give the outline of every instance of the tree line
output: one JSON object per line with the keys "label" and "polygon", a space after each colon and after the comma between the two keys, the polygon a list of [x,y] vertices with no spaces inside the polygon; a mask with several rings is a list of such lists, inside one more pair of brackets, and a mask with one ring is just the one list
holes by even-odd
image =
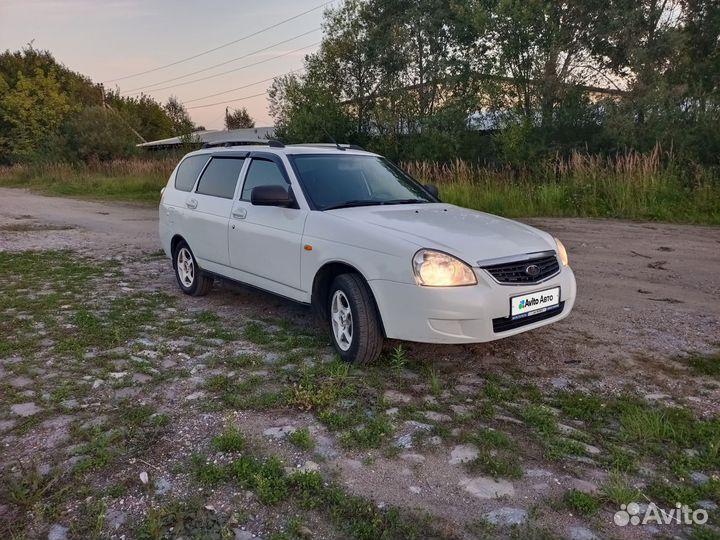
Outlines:
{"label": "tree line", "polygon": [[[206,128],[194,124],[183,104],[176,97],[170,97],[164,105],[145,94],[135,97],[121,96],[117,90],[106,90],[100,85],[58,63],[50,52],[36,50],[30,45],[22,50],[0,54],[0,164],[39,162],[104,160],[129,157],[138,154],[137,143],[177,136],[192,138],[192,133]],[[226,123],[231,129],[255,124],[243,108],[226,115]]]}
{"label": "tree line", "polygon": [[602,153],[651,150],[659,144],[665,152],[685,161],[712,167],[720,164],[720,7],[718,0],[583,0],[571,2],[552,0],[349,0],[324,14],[324,39],[318,52],[305,57],[304,72],[276,78],[269,90],[270,106],[279,137],[289,142],[336,139],[365,145],[399,160],[449,161],[458,158],[489,164],[517,166],[566,155],[575,150]]}

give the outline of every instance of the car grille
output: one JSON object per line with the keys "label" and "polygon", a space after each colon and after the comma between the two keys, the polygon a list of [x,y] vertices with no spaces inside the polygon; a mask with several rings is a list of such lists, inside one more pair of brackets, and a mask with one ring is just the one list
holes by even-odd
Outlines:
{"label": "car grille", "polygon": [[513,319],[511,317],[499,318],[493,319],[493,332],[498,333],[504,332],[541,321],[554,317],[562,313],[564,306],[564,302],[560,302],[558,305],[539,314],[526,316],[521,318]]}
{"label": "car grille", "polygon": [[[554,254],[539,258],[487,266],[482,267],[494,277],[498,282],[506,284],[530,284],[540,282],[558,273],[560,268],[557,257]],[[527,274],[526,269],[531,265],[536,265],[539,269],[538,273],[534,275]]]}

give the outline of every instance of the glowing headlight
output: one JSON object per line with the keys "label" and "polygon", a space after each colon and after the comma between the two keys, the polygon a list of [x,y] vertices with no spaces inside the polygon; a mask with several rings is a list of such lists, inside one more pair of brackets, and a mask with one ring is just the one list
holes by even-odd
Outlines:
{"label": "glowing headlight", "polygon": [[562,242],[559,239],[555,238],[558,254],[563,266],[568,266],[569,263],[568,256],[566,249]]}
{"label": "glowing headlight", "polygon": [[473,285],[478,284],[475,275],[469,266],[456,258],[444,253],[430,250],[419,250],[413,258],[413,270],[418,284],[424,286],[443,287]]}

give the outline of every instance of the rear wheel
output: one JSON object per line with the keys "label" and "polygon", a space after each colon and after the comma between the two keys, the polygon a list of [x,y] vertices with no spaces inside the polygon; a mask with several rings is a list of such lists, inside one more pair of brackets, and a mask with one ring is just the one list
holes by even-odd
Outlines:
{"label": "rear wheel", "polygon": [[176,246],[173,258],[173,264],[178,284],[184,293],[193,296],[202,296],[207,294],[211,289],[213,282],[213,278],[205,274],[198,266],[194,256],[186,242],[182,241]]}
{"label": "rear wheel", "polygon": [[372,362],[379,356],[382,348],[383,339],[379,316],[370,290],[361,276],[357,274],[348,273],[337,276],[331,284],[328,296],[329,304],[327,310],[332,339],[336,350],[343,360],[360,364]]}

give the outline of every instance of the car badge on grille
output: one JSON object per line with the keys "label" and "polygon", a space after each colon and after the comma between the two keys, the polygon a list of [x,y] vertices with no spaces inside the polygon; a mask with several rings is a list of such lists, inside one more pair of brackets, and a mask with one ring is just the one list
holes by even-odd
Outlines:
{"label": "car badge on grille", "polygon": [[537,264],[534,264],[530,265],[525,268],[525,272],[528,276],[533,277],[535,277],[540,274],[540,268]]}

